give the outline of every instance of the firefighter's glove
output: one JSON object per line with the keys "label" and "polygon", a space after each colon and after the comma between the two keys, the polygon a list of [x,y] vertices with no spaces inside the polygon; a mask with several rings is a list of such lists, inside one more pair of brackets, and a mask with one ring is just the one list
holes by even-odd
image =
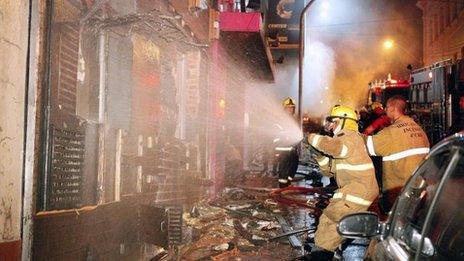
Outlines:
{"label": "firefighter's glove", "polygon": [[321,199],[317,201],[315,205],[318,208],[322,210],[326,208],[328,204],[328,202],[326,200],[322,199]]}
{"label": "firefighter's glove", "polygon": [[307,137],[305,137],[302,142],[303,147],[305,150],[309,150],[311,156],[312,155],[321,155],[319,151],[310,144]]}

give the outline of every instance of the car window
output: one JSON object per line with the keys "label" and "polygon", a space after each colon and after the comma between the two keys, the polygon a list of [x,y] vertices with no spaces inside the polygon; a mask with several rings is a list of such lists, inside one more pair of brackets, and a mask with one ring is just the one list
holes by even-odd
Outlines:
{"label": "car window", "polygon": [[434,249],[433,260],[464,260],[464,204],[462,201],[464,197],[464,158],[461,153],[457,166],[453,171],[449,179],[444,186],[438,199],[435,211],[432,215],[430,226],[430,231],[426,232],[426,237],[432,242]]}
{"label": "car window", "polygon": [[408,252],[414,251],[418,245],[418,236],[421,233],[428,210],[438,188],[439,182],[449,163],[451,154],[447,151],[434,155],[429,158],[421,165],[407,184],[398,199],[393,213],[391,230],[391,234],[397,241]]}

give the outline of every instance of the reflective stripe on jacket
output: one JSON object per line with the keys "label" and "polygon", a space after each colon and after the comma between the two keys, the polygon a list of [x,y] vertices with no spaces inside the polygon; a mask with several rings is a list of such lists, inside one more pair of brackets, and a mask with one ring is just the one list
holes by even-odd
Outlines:
{"label": "reflective stripe on jacket", "polygon": [[316,149],[326,155],[316,159],[325,175],[334,176],[339,187],[336,193],[341,193],[365,200],[364,203],[373,201],[378,194],[378,186],[375,177],[374,167],[368,154],[366,148],[363,138],[358,132],[346,130],[333,137],[311,134],[308,137],[308,142]]}
{"label": "reflective stripe on jacket", "polygon": [[422,129],[414,120],[407,116],[402,116],[390,125],[375,135],[367,137],[366,144],[369,154],[373,156],[383,156],[383,189],[384,191],[403,186],[416,168],[429,152],[429,142],[425,133]]}

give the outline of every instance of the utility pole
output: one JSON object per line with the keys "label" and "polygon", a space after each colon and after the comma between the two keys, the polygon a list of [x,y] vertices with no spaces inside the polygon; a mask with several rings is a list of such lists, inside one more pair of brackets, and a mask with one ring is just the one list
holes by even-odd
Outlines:
{"label": "utility pole", "polygon": [[303,82],[304,78],[303,74],[304,70],[304,56],[305,48],[304,50],[305,36],[305,15],[307,11],[310,7],[315,1],[316,0],[310,0],[307,5],[306,5],[302,11],[300,18],[299,43],[299,77],[298,100],[298,112],[297,110],[300,127],[302,128],[302,104],[303,86]]}

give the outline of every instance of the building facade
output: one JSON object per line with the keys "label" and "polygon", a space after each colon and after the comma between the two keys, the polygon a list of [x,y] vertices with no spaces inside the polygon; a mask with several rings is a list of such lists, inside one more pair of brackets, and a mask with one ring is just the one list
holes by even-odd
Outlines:
{"label": "building facade", "polygon": [[[262,42],[258,32],[219,34],[217,10],[209,9],[204,1],[115,0],[111,1],[94,0],[25,0],[0,2],[0,23],[10,25],[0,28],[0,185],[0,260],[93,260],[130,260],[141,255],[141,246],[176,244],[179,226],[168,237],[152,228],[161,225],[164,212],[156,209],[172,209],[173,216],[179,217],[179,211],[186,210],[202,197],[216,194],[224,183],[225,159],[224,141],[227,135],[243,151],[243,95],[245,87],[237,77],[267,82],[266,73],[255,73],[256,69],[268,66],[262,47]],[[247,62],[251,52],[255,57],[254,62]]]}
{"label": "building facade", "polygon": [[429,65],[435,62],[451,59],[455,60],[464,58],[464,0],[436,1],[420,0],[417,5],[423,10],[423,48],[424,52],[423,57],[424,65]]}
{"label": "building facade", "polygon": [[25,106],[26,92],[24,86],[26,82],[26,70],[28,43],[28,31],[29,1],[23,0],[19,1],[0,1],[0,8],[0,124],[0,240],[0,260],[15,260],[20,257],[21,241],[21,198],[23,186],[22,175],[23,171],[25,122]]}

